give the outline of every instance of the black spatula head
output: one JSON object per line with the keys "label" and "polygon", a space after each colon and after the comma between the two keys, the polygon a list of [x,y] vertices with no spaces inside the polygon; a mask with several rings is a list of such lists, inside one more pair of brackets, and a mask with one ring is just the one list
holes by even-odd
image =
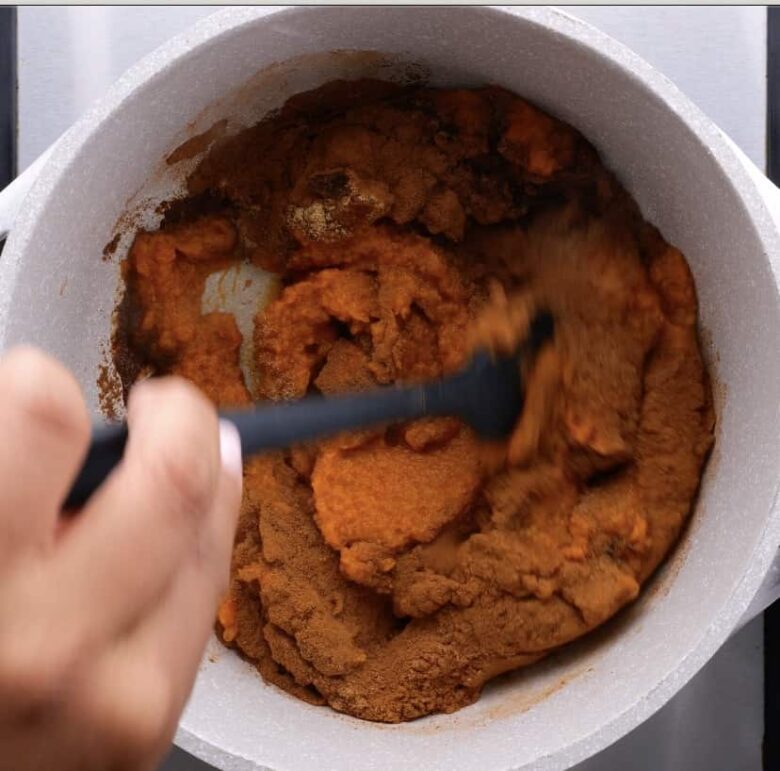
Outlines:
{"label": "black spatula head", "polygon": [[525,389],[522,374],[522,364],[535,357],[538,350],[554,335],[554,319],[548,311],[542,311],[536,315],[530,326],[528,336],[511,355],[495,356],[484,350],[477,351],[465,369],[452,377],[424,386],[429,414],[456,414],[469,424],[481,438],[492,440],[506,438],[512,431],[520,417],[524,403]]}

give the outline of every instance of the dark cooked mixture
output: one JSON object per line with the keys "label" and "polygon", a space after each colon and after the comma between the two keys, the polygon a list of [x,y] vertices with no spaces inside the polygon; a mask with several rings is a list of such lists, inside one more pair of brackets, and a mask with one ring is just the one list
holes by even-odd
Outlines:
{"label": "dark cooked mixture", "polygon": [[265,679],[302,698],[366,719],[393,722],[457,709],[475,700],[486,680],[537,659],[599,625],[632,600],[676,540],[694,500],[714,428],[710,391],[696,335],[697,306],[693,281],[684,257],[651,227],[581,134],[504,89],[438,90],[365,82],[335,83],[291,100],[279,113],[234,137],[220,140],[189,178],[192,207],[156,232],[138,234],[124,267],[128,288],[120,330],[138,367],[190,377],[219,405],[245,405],[251,400],[239,363],[240,334],[232,315],[201,312],[200,300],[207,274],[239,260],[252,261],[279,275],[281,290],[254,321],[254,362],[261,398],[275,400],[437,377],[460,367],[478,342],[507,350],[521,338],[534,308],[549,307],[556,319],[556,338],[530,371],[525,414],[502,451],[485,453],[468,428],[453,419],[431,419],[355,433],[247,461],[242,515],[234,552],[230,593],[220,608],[218,630],[223,640],[254,662]]}

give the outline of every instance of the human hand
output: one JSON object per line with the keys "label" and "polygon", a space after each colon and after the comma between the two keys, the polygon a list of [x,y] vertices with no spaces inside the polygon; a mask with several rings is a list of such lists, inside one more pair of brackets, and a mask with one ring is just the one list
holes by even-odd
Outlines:
{"label": "human hand", "polygon": [[146,382],[133,389],[128,406],[129,439],[123,461],[75,517],[62,518],[59,510],[87,450],[91,422],[75,379],[57,363],[33,349],[16,349],[0,362],[0,769],[10,771],[139,771],[154,768],[166,751],[188,697],[221,594],[227,586],[231,550],[241,493],[241,447],[234,426],[219,424],[214,409],[191,385],[175,377]]}

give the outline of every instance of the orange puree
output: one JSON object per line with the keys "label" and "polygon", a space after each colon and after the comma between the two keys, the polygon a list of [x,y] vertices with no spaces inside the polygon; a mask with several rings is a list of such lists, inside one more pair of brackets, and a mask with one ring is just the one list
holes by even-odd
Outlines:
{"label": "orange puree", "polygon": [[[556,320],[555,338],[527,368],[525,410],[507,443],[489,453],[458,419],[440,418],[373,428],[246,460],[244,502],[234,551],[230,589],[216,623],[222,639],[254,663],[266,679],[301,698],[366,719],[395,722],[458,709],[474,701],[489,678],[532,662],[603,623],[633,599],[675,542],[691,510],[713,434],[711,395],[696,333],[697,296],[686,260],[651,226],[581,134],[502,89],[436,90],[360,81],[336,82],[294,98],[278,113],[236,136],[219,140],[190,176],[187,206],[173,205],[159,232],[138,234],[124,266],[128,289],[121,311],[116,361],[128,385],[140,372],[179,373],[193,380],[220,406],[249,403],[248,383],[256,383],[259,399],[279,400],[434,378],[458,370],[478,344],[507,352],[519,344],[536,309],[549,308]],[[242,337],[231,315],[201,312],[200,296],[209,273],[246,259],[277,273],[281,291],[254,319],[252,378],[245,379],[238,362]]]}
{"label": "orange puree", "polygon": [[[392,556],[412,544],[431,541],[442,527],[466,510],[480,484],[480,472],[476,445],[468,430],[455,424],[455,434],[445,438],[441,447],[426,446],[426,451],[405,441],[389,444],[386,436],[359,446],[342,448],[337,441],[322,450],[317,459],[311,477],[317,521],[325,541],[341,553],[341,569],[350,578],[360,583],[372,583],[376,580],[362,563],[361,554],[369,554],[373,564],[381,553],[387,555],[382,562],[382,572],[387,572],[395,565]],[[413,425],[406,434],[421,432]]]}

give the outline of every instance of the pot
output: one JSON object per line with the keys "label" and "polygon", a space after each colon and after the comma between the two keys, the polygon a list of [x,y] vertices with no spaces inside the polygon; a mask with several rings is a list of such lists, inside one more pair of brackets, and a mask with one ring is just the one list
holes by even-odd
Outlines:
{"label": "pot", "polygon": [[[716,392],[717,434],[695,512],[679,547],[638,601],[603,628],[535,667],[488,687],[478,703],[459,712],[395,726],[371,724],[305,704],[264,683],[249,666],[213,639],[176,737],[177,744],[220,768],[233,770],[329,768],[563,769],[606,747],[656,711],[698,671],[742,621],[774,598],[772,563],[780,543],[778,472],[780,468],[780,291],[780,194],[713,124],[666,79],[622,45],[560,11],[534,8],[263,7],[232,9],[213,15],[143,60],[42,159],[0,197],[0,231],[19,208],[0,263],[0,346],[31,342],[55,354],[78,375],[93,410],[98,411],[97,375],[105,360],[120,279],[118,265],[134,225],[155,225],[154,204],[176,193],[195,159],[180,151],[178,164],[162,161],[189,136],[206,134],[188,146],[193,153],[208,141],[210,126],[232,133],[299,92],[336,77],[423,75],[434,84],[501,84],[581,129],[637,200],[646,218],[687,255],[698,287],[702,338]],[[111,259],[100,259],[105,244],[118,234],[117,249]]]}

